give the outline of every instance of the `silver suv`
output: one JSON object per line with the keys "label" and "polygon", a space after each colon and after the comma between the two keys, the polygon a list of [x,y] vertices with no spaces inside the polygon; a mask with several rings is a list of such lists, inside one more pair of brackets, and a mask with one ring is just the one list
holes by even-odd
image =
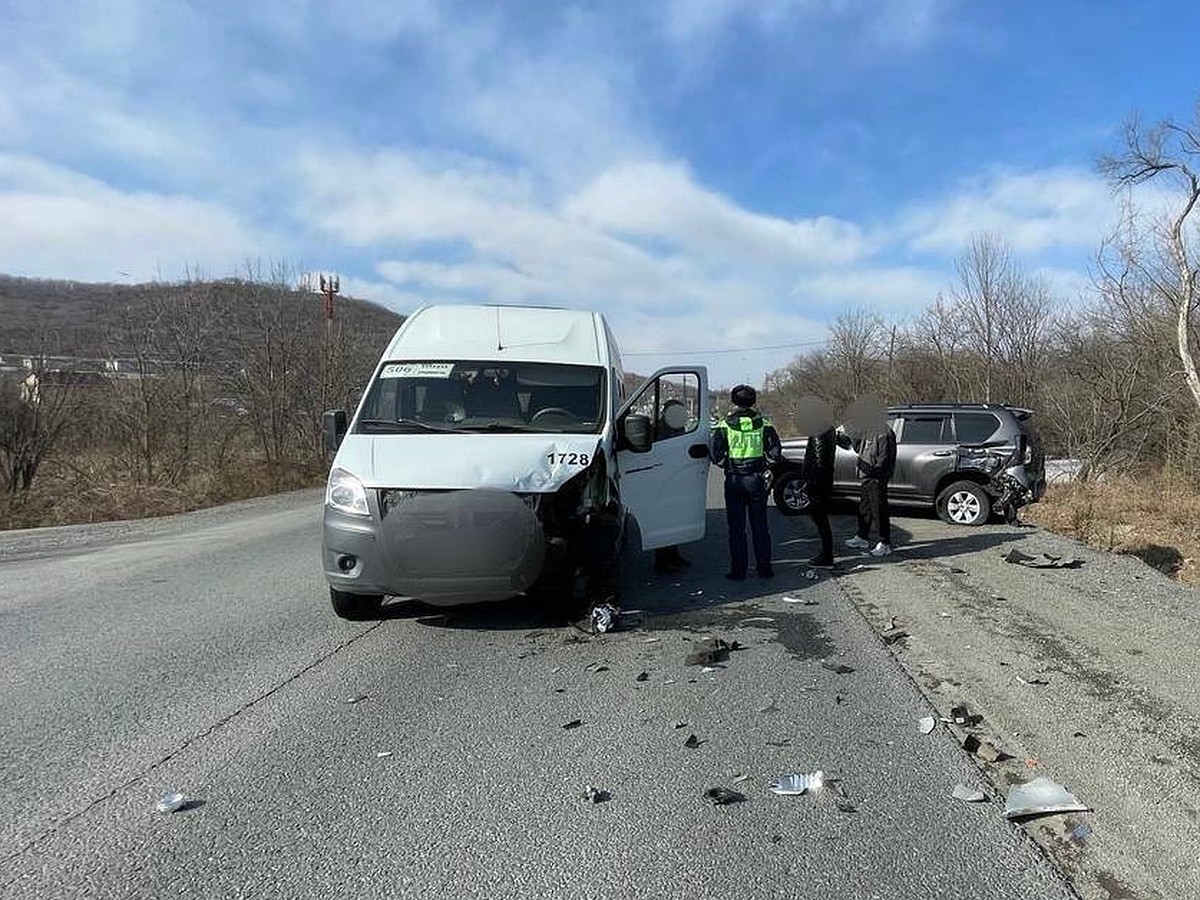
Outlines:
{"label": "silver suv", "polygon": [[[987,521],[994,510],[1012,518],[1017,506],[1040,499],[1045,489],[1044,456],[1029,410],[995,404],[932,403],[902,405],[888,408],[889,423],[897,437],[896,470],[889,484],[889,501],[901,505],[933,506],[943,521],[963,525],[980,525]],[[805,514],[808,504],[802,467],[806,437],[783,440],[784,460],[773,468],[772,490],[777,507],[786,515]],[[857,500],[860,482],[856,472],[856,455],[839,446],[836,453],[833,497]]]}

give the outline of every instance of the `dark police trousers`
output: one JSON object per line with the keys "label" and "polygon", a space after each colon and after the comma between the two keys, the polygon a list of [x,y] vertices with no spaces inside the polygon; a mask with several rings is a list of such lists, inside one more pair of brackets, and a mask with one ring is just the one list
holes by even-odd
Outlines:
{"label": "dark police trousers", "polygon": [[733,575],[744,576],[748,566],[748,551],[745,527],[748,518],[753,542],[757,571],[761,574],[768,574],[772,571],[771,560],[771,543],[767,519],[767,492],[763,473],[742,474],[729,469],[725,475],[725,501],[731,561],[730,571]]}

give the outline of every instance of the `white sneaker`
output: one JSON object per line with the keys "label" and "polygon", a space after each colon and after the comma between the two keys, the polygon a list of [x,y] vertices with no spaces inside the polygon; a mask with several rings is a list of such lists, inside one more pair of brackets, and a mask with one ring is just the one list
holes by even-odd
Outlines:
{"label": "white sneaker", "polygon": [[845,541],[845,546],[855,549],[867,549],[871,547],[870,543],[866,540],[856,535]]}
{"label": "white sneaker", "polygon": [[889,555],[892,553],[892,548],[890,544],[879,542],[869,551],[870,555],[877,557],[881,557]]}

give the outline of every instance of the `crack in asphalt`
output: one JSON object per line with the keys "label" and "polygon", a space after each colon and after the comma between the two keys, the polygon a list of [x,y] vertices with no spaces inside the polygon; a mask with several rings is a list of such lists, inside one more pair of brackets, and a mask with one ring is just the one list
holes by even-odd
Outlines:
{"label": "crack in asphalt", "polygon": [[[204,739],[212,735],[258,704],[274,695],[355,643],[373,633],[385,624],[385,620],[376,623],[332,648],[273,686],[244,703],[206,728],[185,739],[181,744],[142,770],[111,789],[107,794],[92,799],[79,808],[68,813],[13,852],[0,859],[0,865],[7,865],[55,835],[62,828],[111,800],[127,789],[144,780],[155,771]],[[6,887],[20,880],[19,876],[4,880],[0,887]]]}

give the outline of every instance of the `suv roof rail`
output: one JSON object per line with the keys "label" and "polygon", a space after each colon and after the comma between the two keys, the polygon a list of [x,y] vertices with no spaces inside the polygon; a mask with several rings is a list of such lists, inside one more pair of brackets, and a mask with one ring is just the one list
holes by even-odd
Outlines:
{"label": "suv roof rail", "polygon": [[928,403],[907,403],[888,406],[889,411],[923,410],[938,411],[969,410],[1008,410],[1019,418],[1026,418],[1032,415],[1032,411],[1026,408],[1016,407],[998,403],[937,402]]}

